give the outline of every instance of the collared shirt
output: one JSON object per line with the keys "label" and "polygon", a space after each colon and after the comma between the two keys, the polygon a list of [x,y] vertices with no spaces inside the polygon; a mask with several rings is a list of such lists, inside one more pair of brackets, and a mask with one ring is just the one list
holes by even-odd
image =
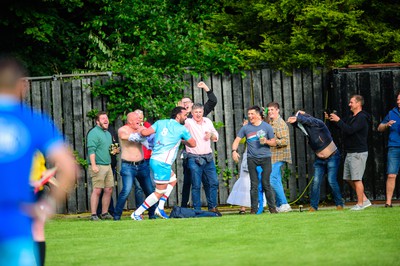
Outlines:
{"label": "collared shirt", "polygon": [[204,116],[203,119],[199,124],[192,118],[186,119],[185,124],[186,127],[189,131],[191,135],[196,141],[196,147],[192,148],[186,147],[186,151],[191,154],[202,155],[212,153],[211,144],[211,140],[206,140],[204,139],[206,132],[209,132],[216,136],[217,139],[214,142],[218,141],[219,136],[217,131],[213,125],[212,121]]}
{"label": "collared shirt", "polygon": [[277,147],[271,147],[272,156],[271,161],[273,163],[281,161],[283,162],[292,163],[291,154],[290,143],[289,130],[287,125],[285,121],[279,116],[276,120],[271,120],[270,124],[272,127],[274,131],[275,138],[277,143]]}

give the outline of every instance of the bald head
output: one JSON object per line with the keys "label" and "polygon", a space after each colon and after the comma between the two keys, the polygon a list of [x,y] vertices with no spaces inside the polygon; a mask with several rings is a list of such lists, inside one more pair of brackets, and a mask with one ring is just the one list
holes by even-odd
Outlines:
{"label": "bald head", "polygon": [[138,129],[140,125],[141,121],[141,116],[140,112],[138,112],[134,111],[127,114],[127,124],[134,129]]}

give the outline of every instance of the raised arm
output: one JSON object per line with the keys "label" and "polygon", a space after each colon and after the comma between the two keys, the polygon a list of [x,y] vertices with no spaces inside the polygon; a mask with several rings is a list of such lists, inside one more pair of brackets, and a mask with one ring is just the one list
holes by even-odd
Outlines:
{"label": "raised arm", "polygon": [[200,88],[202,88],[207,94],[208,99],[206,103],[204,105],[204,116],[206,116],[213,110],[217,103],[217,98],[213,92],[204,82],[201,82],[196,85]]}

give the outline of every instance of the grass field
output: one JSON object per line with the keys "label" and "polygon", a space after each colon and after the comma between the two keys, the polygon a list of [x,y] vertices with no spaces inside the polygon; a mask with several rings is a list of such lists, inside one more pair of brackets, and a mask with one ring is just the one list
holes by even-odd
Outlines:
{"label": "grass field", "polygon": [[400,265],[400,207],[390,208],[372,207],[359,212],[348,211],[324,210],[315,213],[297,212],[279,214],[245,215],[225,215],[219,218],[178,219],[133,221],[127,218],[118,222],[110,221],[91,222],[86,219],[69,217],[53,219],[46,226],[47,248],[47,265],[163,265]]}

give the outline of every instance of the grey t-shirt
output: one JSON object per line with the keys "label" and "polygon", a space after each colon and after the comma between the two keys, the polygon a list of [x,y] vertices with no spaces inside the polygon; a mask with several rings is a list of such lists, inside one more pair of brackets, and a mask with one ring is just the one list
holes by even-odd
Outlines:
{"label": "grey t-shirt", "polygon": [[271,157],[271,153],[269,145],[261,145],[259,140],[262,135],[267,139],[271,139],[274,138],[273,128],[267,123],[263,121],[259,126],[255,126],[249,123],[241,128],[238,134],[240,138],[246,137],[247,147],[247,153],[249,158],[266,158]]}

